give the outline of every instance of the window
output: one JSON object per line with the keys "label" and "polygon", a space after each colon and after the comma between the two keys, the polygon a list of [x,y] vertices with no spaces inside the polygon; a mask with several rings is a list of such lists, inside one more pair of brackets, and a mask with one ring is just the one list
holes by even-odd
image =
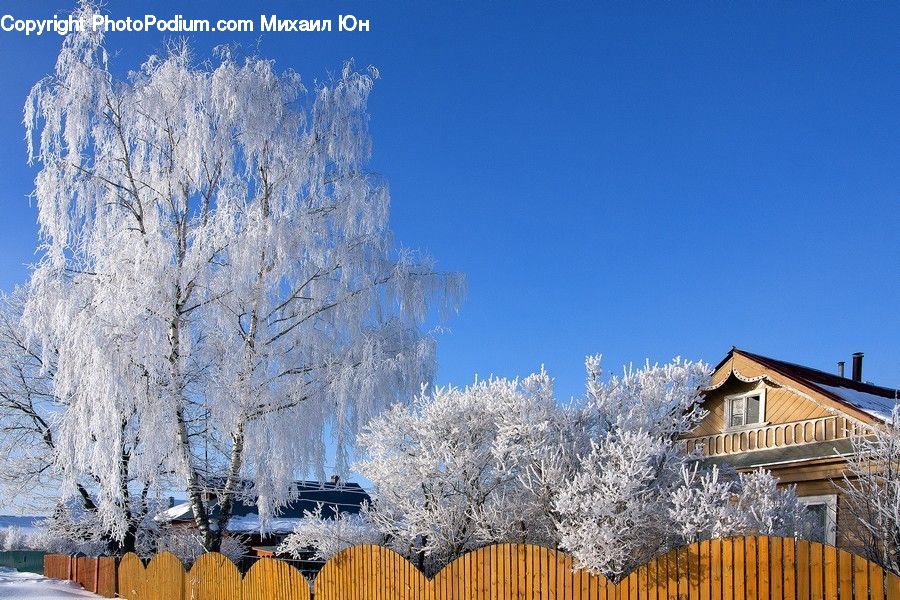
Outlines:
{"label": "window", "polygon": [[746,394],[726,397],[726,408],[727,412],[726,421],[728,428],[739,428],[763,423],[764,417],[765,394],[763,389]]}
{"label": "window", "polygon": [[836,537],[836,495],[830,495],[799,497],[800,502],[804,504],[811,513],[811,531],[804,532],[803,538],[817,540],[834,545]]}

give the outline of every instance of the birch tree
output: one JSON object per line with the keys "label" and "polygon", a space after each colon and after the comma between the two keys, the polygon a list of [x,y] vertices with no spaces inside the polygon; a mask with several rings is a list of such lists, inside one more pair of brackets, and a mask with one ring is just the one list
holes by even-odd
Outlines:
{"label": "birch tree", "polygon": [[[438,272],[428,255],[394,247],[388,226],[389,194],[385,183],[365,168],[371,152],[366,103],[379,72],[372,68],[359,72],[348,62],[336,77],[306,87],[297,74],[258,57],[238,58],[228,49],[217,49],[214,60],[198,62],[185,44],[175,44],[121,79],[111,74],[101,32],[87,28],[65,38],[54,72],[34,86],[24,109],[30,158],[40,166],[35,189],[43,252],[32,278],[34,291],[24,313],[30,334],[57,349],[56,394],[72,399],[59,428],[66,472],[91,471],[99,483],[98,511],[113,524],[120,522],[114,498],[124,482],[107,449],[121,445],[121,420],[128,418],[143,449],[129,467],[140,480],[158,483],[161,471],[174,473],[186,492],[206,549],[218,550],[236,498],[256,499],[263,523],[292,497],[291,483],[299,473],[312,472],[323,479],[327,436],[336,438],[336,471],[344,470],[357,427],[388,404],[408,397],[433,374],[434,340],[420,331],[434,308],[455,309],[462,293],[462,278]],[[84,3],[79,10],[89,17],[94,8]]]}

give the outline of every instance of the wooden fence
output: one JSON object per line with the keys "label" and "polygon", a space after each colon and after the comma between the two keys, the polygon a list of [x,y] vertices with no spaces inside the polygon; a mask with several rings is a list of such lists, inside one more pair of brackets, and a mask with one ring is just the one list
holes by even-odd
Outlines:
{"label": "wooden fence", "polygon": [[117,560],[113,557],[98,557],[76,556],[46,554],[44,558],[44,576],[59,579],[66,579],[80,584],[84,589],[106,597],[114,597],[117,590]]}
{"label": "wooden fence", "polygon": [[534,545],[499,544],[473,551],[454,561],[429,580],[407,560],[389,549],[377,546],[359,546],[342,551],[327,562],[311,586],[295,568],[276,559],[264,558],[255,563],[243,577],[233,563],[215,552],[201,557],[188,572],[172,554],[158,554],[145,566],[135,554],[125,555],[118,567],[118,595],[129,600],[308,600],[314,596],[316,600],[752,600],[900,600],[900,578],[865,559],[827,545],[788,538],[751,536],[705,541],[671,551],[641,566],[618,583],[573,568],[571,556]]}
{"label": "wooden fence", "polygon": [[8,551],[0,551],[0,568],[9,568],[17,570],[21,572],[29,572],[42,575],[45,552],[41,551],[25,550],[10,550]]}

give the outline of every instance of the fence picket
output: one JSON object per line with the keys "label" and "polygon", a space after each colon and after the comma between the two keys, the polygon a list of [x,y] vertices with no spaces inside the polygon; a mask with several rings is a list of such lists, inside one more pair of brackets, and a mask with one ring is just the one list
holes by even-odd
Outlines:
{"label": "fence picket", "polygon": [[871,600],[884,600],[885,596],[884,589],[884,571],[879,565],[870,562],[869,564],[868,579],[870,596]]}
{"label": "fence picket", "polygon": [[721,540],[715,539],[710,541],[711,573],[710,579],[711,589],[711,600],[722,600],[723,587],[722,564],[723,552]]}
{"label": "fence picket", "polygon": [[886,584],[887,600],[900,600],[900,577],[893,573],[888,573],[886,579]]}
{"label": "fence picket", "polygon": [[194,564],[188,573],[191,583],[191,595],[190,600],[241,600],[241,575],[237,568],[228,558],[221,554],[212,552],[201,555]]}
{"label": "fence picket", "polygon": [[745,579],[746,573],[745,549],[744,538],[733,538],[734,554],[734,578],[733,582],[734,596],[735,600],[745,600],[745,589],[746,583]]}
{"label": "fence picket", "polygon": [[678,574],[677,551],[673,552],[669,552],[667,556],[667,596],[668,600],[678,600]]}
{"label": "fence picket", "polygon": [[854,566],[854,587],[856,600],[868,600],[868,561],[860,556],[853,556]]}
{"label": "fence picket", "polygon": [[757,538],[753,536],[745,537],[745,597],[749,599],[758,599],[758,559]]}
{"label": "fence picket", "polygon": [[132,553],[128,553],[122,557],[118,567],[118,587],[120,597],[130,600],[143,600],[142,595],[144,584],[145,570],[143,564],[138,556]]}
{"label": "fence picket", "polygon": [[141,600],[182,600],[184,592],[184,581],[186,574],[181,562],[175,555],[168,552],[163,552],[156,555],[148,564],[145,569],[145,580],[153,585],[145,585],[145,589],[141,595]]}
{"label": "fence picket", "polygon": [[784,600],[795,600],[796,594],[797,565],[795,551],[795,540],[791,538],[783,538],[783,572],[784,576],[783,587],[783,596]]}
{"label": "fence picket", "polygon": [[825,600],[837,600],[838,596],[838,580],[837,557],[837,549],[832,546],[826,546],[824,552],[824,594]]}
{"label": "fence picket", "polygon": [[771,600],[783,600],[784,596],[783,590],[784,580],[783,544],[781,538],[770,537],[770,560],[771,567],[770,571],[771,591]]}
{"label": "fence picket", "polygon": [[[310,596],[309,586],[303,576],[297,569],[285,562],[269,558],[262,558],[250,567],[243,579],[241,585],[242,600],[309,600]],[[166,596],[160,596],[160,600],[164,600]]]}
{"label": "fence picket", "polygon": [[810,543],[810,595],[812,600],[824,600],[824,588],[823,569],[824,565],[823,556],[823,548],[822,543]]}
{"label": "fence picket", "polygon": [[758,579],[757,590],[759,600],[770,600],[770,575],[769,538],[765,536],[759,536],[757,539],[757,575]]}
{"label": "fence picket", "polygon": [[732,539],[725,539],[722,543],[722,596],[723,600],[739,600],[734,593],[734,547]]}
{"label": "fence picket", "polygon": [[809,557],[810,553],[809,542],[805,540],[797,540],[796,547],[797,572],[796,576],[797,588],[797,596],[798,600],[810,600],[810,564]]}
{"label": "fence picket", "polygon": [[840,550],[838,554],[839,561],[838,562],[839,575],[838,579],[839,587],[839,596],[840,600],[853,600],[853,555],[844,550]]}

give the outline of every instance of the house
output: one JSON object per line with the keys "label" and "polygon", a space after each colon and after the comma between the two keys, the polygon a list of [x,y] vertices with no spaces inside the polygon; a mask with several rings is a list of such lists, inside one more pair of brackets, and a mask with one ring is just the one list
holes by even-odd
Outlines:
{"label": "house", "polygon": [[[330,482],[300,481],[294,483],[295,498],[269,521],[266,534],[260,534],[260,518],[256,504],[243,501],[235,502],[227,528],[226,534],[242,538],[252,549],[254,556],[272,556],[276,554],[276,548],[294,529],[307,512],[313,513],[321,503],[323,518],[333,518],[339,513],[359,514],[363,504],[371,501],[366,491],[357,483],[340,481],[335,477]],[[191,505],[187,501],[173,506],[161,514],[159,520],[176,527],[194,527]],[[214,504],[211,512],[214,519],[218,514],[218,506]]]}
{"label": "house", "polygon": [[795,484],[799,497],[817,514],[824,541],[846,545],[852,541],[853,521],[835,483],[841,481],[852,449],[852,437],[866,434],[889,417],[900,396],[900,390],[878,386],[862,380],[862,353],[853,354],[851,377],[844,377],[844,362],[838,363],[838,373],[834,374],[733,348],[714,369],[710,384],[704,391],[703,406],[710,412],[686,438],[688,449],[701,448],[707,464],[728,464],[742,472],[761,467],[770,470],[783,484]]}

